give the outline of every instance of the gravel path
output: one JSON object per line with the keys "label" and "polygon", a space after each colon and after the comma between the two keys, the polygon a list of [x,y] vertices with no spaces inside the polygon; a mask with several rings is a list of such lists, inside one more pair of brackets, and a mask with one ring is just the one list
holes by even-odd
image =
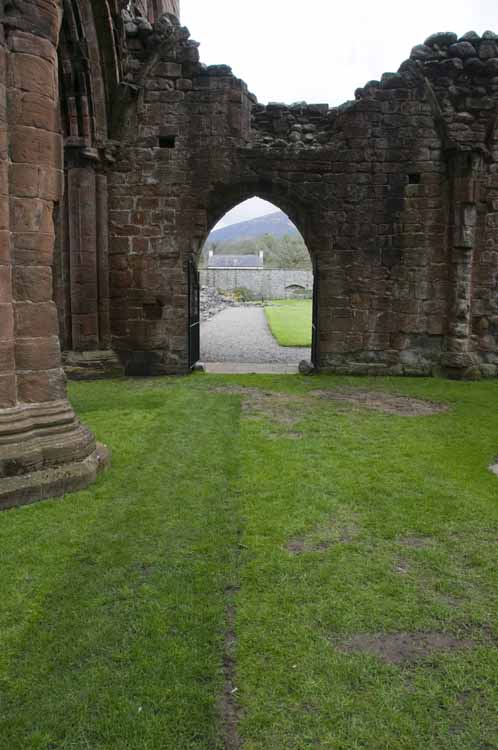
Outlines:
{"label": "gravel path", "polygon": [[310,349],[297,347],[281,347],[274,339],[268,327],[265,314],[263,308],[247,306],[225,309],[210,320],[201,324],[201,362],[213,362],[287,364],[298,365],[302,359],[310,360]]}

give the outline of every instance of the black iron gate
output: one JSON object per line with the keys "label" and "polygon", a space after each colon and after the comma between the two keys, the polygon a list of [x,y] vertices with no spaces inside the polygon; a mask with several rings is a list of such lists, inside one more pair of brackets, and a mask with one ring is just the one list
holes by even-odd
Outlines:
{"label": "black iron gate", "polygon": [[187,271],[188,275],[188,363],[190,369],[199,361],[200,355],[200,283],[199,274],[194,262],[191,259],[188,263],[188,267]]}
{"label": "black iron gate", "polygon": [[315,263],[314,268],[313,299],[312,312],[312,340],[311,359],[315,370],[319,370],[319,333],[318,329],[319,313],[319,292],[320,280],[318,268]]}

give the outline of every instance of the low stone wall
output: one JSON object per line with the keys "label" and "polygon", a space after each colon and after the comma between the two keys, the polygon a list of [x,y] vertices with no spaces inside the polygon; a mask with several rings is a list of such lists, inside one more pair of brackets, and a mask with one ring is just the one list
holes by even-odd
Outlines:
{"label": "low stone wall", "polygon": [[268,270],[256,269],[252,270],[230,269],[209,269],[200,271],[200,281],[202,286],[225,292],[232,292],[237,289],[248,289],[257,299],[285,299],[303,296],[311,297],[313,289],[313,275],[312,271],[276,269]]}

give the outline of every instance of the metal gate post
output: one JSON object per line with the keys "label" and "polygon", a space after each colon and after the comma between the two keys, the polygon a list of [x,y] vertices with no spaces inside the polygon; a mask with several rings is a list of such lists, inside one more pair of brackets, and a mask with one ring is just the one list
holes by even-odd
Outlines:
{"label": "metal gate post", "polygon": [[312,330],[312,340],[311,359],[315,370],[319,370],[319,304],[320,282],[320,276],[316,260],[313,265],[314,278],[313,281]]}
{"label": "metal gate post", "polygon": [[199,273],[194,262],[189,259],[187,268],[188,282],[188,365],[191,370],[199,360],[200,356],[200,282]]}

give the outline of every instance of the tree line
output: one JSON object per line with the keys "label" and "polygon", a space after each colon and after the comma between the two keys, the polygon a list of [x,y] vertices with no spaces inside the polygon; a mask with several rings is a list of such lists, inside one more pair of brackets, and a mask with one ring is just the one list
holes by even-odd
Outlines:
{"label": "tree line", "polygon": [[199,268],[206,268],[210,250],[215,255],[258,255],[262,250],[264,261],[264,269],[294,269],[311,270],[312,266],[309,253],[302,237],[298,234],[278,237],[270,234],[266,234],[259,237],[236,241],[218,242],[208,240],[204,246],[199,264]]}

